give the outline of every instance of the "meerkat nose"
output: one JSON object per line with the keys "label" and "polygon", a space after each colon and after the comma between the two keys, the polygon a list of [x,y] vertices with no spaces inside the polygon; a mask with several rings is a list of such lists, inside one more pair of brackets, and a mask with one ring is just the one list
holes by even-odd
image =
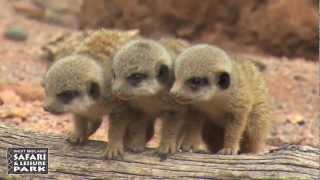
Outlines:
{"label": "meerkat nose", "polygon": [[174,84],[174,85],[171,89],[169,93],[170,93],[170,95],[174,96],[178,96],[179,92],[178,94],[179,90],[179,89],[178,85]]}

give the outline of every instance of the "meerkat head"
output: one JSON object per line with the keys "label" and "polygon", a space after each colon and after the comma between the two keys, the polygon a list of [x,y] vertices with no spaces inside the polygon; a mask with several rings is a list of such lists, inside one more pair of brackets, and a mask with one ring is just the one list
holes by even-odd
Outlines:
{"label": "meerkat head", "polygon": [[152,40],[141,39],[139,40],[134,40],[128,43],[121,48],[117,53],[114,58],[113,63],[113,71],[114,75],[112,87],[112,91],[114,95],[120,99],[127,100],[136,97],[148,97],[157,95],[161,91],[166,87],[170,78],[170,74],[172,67],[172,61],[171,57],[165,48],[160,44]]}
{"label": "meerkat head", "polygon": [[75,113],[79,114],[83,113],[91,107],[94,106],[97,100],[101,95],[101,89],[103,85],[103,74],[102,70],[98,64],[93,60],[88,57],[84,56],[76,55],[72,55],[59,60],[52,65],[47,72],[44,78],[43,85],[45,89],[46,96],[44,104],[44,108],[45,110],[55,114],[59,114],[67,112]]}
{"label": "meerkat head", "polygon": [[216,94],[229,88],[230,84],[232,67],[230,58],[227,53],[223,50],[217,47],[204,44],[196,45],[188,48],[180,54],[177,58],[175,62],[175,66],[174,70],[175,74],[175,81],[173,86],[170,91],[170,94],[175,98],[178,103],[187,104],[195,102],[202,102],[211,100]]}

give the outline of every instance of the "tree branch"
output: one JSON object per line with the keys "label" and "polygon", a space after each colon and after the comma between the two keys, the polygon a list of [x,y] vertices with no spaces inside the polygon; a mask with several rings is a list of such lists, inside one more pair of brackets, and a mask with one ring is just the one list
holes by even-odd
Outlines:
{"label": "tree branch", "polygon": [[7,178],[7,161],[6,156],[7,148],[12,147],[44,147],[49,148],[49,174],[39,175],[29,175],[33,178],[35,177],[48,179],[55,178],[69,178],[76,179],[105,177],[118,178],[135,178],[146,179],[157,178],[166,179],[171,178],[220,179],[238,179],[243,178],[248,179],[252,178],[277,179],[281,178],[286,179],[315,179],[319,177],[319,160],[320,152],[319,148],[304,146],[292,145],[280,148],[264,155],[240,155],[228,156],[190,153],[178,153],[174,156],[170,156],[166,161],[162,162],[154,155],[154,151],[150,150],[140,154],[133,154],[127,153],[124,160],[120,161],[110,160],[103,160],[101,155],[106,145],[106,142],[96,141],[90,141],[87,145],[80,147],[72,146],[65,142],[66,137],[25,131],[11,127],[0,126],[0,179]]}

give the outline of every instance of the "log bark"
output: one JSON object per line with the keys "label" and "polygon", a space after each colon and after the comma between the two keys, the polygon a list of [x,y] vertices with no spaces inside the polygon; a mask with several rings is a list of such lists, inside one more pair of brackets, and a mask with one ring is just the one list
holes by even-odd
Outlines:
{"label": "log bark", "polygon": [[98,141],[89,141],[87,145],[83,146],[72,146],[65,142],[65,137],[54,135],[37,133],[0,125],[0,179],[8,178],[7,171],[7,161],[6,156],[7,148],[12,147],[45,147],[49,148],[49,173],[42,175],[14,176],[14,178],[21,177],[47,179],[86,179],[97,178],[126,179],[128,178],[139,179],[222,179],[319,179],[319,162],[320,152],[319,148],[307,146],[292,145],[281,147],[266,154],[258,155],[240,155],[230,156],[189,153],[178,153],[174,156],[170,156],[166,161],[160,162],[158,158],[154,155],[154,150],[149,150],[140,154],[125,154],[124,160],[103,160],[101,154],[106,145],[106,142]]}

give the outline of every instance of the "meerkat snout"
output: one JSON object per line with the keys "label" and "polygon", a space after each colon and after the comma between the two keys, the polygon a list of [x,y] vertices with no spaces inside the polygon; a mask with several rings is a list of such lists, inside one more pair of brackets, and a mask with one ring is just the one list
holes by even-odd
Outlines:
{"label": "meerkat snout", "polygon": [[64,113],[64,108],[60,105],[56,103],[55,102],[55,101],[49,98],[45,100],[43,107],[44,110],[53,114],[58,115]]}
{"label": "meerkat snout", "polygon": [[172,86],[172,87],[169,92],[169,95],[174,98],[178,98],[181,97],[181,86],[176,83]]}

